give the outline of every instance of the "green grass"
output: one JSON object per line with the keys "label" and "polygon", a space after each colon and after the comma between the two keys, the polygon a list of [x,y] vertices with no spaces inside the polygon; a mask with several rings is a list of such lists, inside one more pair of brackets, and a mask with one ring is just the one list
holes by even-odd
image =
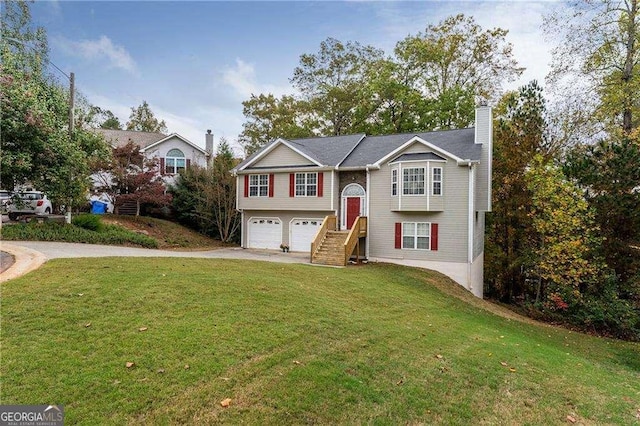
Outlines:
{"label": "green grass", "polygon": [[42,223],[31,222],[33,223],[19,223],[2,226],[2,239],[9,241],[34,240],[39,241],[52,241],[73,242],[97,244],[120,245],[138,246],[149,248],[158,248],[158,244],[156,240],[145,235],[137,233],[116,225],[105,225],[101,227],[99,231],[94,231],[70,224]]}
{"label": "green grass", "polygon": [[[640,346],[513,319],[514,315],[467,295],[440,274],[387,265],[372,265],[342,269],[228,260],[111,258],[50,261],[37,271],[2,285],[2,362],[0,366],[2,404],[64,403],[67,424],[137,423],[156,424],[365,424],[564,424],[569,414],[581,424],[635,424],[640,406]],[[230,408],[219,406],[225,397],[232,400]],[[464,299],[445,294],[441,288]]]}

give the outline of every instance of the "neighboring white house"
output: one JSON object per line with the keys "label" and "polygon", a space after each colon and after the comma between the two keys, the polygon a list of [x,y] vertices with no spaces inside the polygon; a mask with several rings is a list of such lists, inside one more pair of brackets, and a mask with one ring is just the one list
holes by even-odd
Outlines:
{"label": "neighboring white house", "polygon": [[140,147],[140,152],[148,159],[158,159],[160,173],[168,179],[192,165],[196,165],[206,168],[213,153],[213,135],[209,129],[205,135],[205,150],[177,133],[167,135],[160,133],[104,129],[95,129],[96,133],[101,134],[110,145],[115,148],[124,146],[130,141]]}
{"label": "neighboring white house", "polygon": [[242,247],[277,249],[282,245],[293,251],[309,251],[312,263],[345,264],[354,253],[369,259],[427,268],[442,272],[479,297],[483,296],[483,275],[485,212],[491,211],[492,116],[491,107],[481,106],[476,109],[476,127],[464,129],[378,136],[350,135],[289,140],[276,139],[233,169],[237,177],[237,208],[242,214]]}

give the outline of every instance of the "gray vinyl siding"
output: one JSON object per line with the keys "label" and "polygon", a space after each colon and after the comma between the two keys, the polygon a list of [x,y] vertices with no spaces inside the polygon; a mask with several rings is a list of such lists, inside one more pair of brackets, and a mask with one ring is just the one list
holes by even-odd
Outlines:
{"label": "gray vinyl siding", "polygon": [[492,175],[491,171],[493,132],[491,107],[480,107],[476,112],[476,144],[482,144],[480,163],[477,167],[476,174],[476,209],[480,211],[491,211],[491,204],[490,200]]}
{"label": "gray vinyl siding", "polygon": [[[242,224],[243,229],[248,229],[248,223],[251,218],[279,218],[282,222],[282,239],[281,244],[290,245],[289,237],[290,235],[290,224],[293,219],[324,219],[326,216],[334,214],[330,211],[312,211],[268,210],[244,210],[244,221]],[[244,232],[242,244],[242,247],[247,247],[247,241],[248,237],[247,232]]]}
{"label": "gray vinyl siding", "polygon": [[[391,195],[391,173],[389,164],[383,164],[380,170],[371,171],[370,207],[369,218],[369,257],[454,262],[467,262],[468,184],[468,168],[457,166],[456,162],[450,160],[446,163],[437,163],[443,167],[443,192],[442,201],[444,205],[444,212],[423,211],[405,212],[393,211],[390,207],[390,198],[397,199]],[[395,249],[395,222],[427,222],[439,224],[438,251]]]}
{"label": "gray vinyl siding", "polygon": [[[244,175],[238,175],[237,179],[237,183],[239,190],[238,209],[243,210],[280,210],[286,205],[288,210],[318,210],[325,211],[331,209],[331,171],[324,171],[323,184],[323,197],[290,197],[289,186],[290,178],[288,173],[274,173],[274,190],[273,197],[244,197]],[[266,171],[257,173],[268,174]]]}
{"label": "gray vinyl siding", "polygon": [[485,223],[485,212],[480,211],[476,213],[477,215],[477,221],[474,215],[474,234],[473,259],[480,255],[484,250]]}
{"label": "gray vinyl siding", "polygon": [[333,172],[333,195],[334,193],[333,202],[333,206],[334,214],[338,212],[337,216],[340,217],[339,214],[341,202],[340,181],[340,176],[339,172]]}
{"label": "gray vinyl siding", "polygon": [[311,165],[315,165],[314,163],[284,145],[281,144],[251,166],[251,168],[258,167],[279,167],[288,166]]}

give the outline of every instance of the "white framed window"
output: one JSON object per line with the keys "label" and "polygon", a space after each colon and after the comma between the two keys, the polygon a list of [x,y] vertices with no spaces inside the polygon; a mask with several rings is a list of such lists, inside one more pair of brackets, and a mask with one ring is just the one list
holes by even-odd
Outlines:
{"label": "white framed window", "polygon": [[442,171],[443,171],[442,167],[434,167],[432,170],[432,195],[442,195]]}
{"label": "white framed window", "polygon": [[185,170],[186,166],[186,159],[182,151],[174,148],[169,151],[165,157],[165,174],[176,174],[180,172]]}
{"label": "white framed window", "polygon": [[431,237],[430,233],[431,225],[429,222],[402,222],[402,248],[405,249],[430,250],[431,244]]}
{"label": "white framed window", "polygon": [[397,196],[398,194],[397,190],[398,188],[398,170],[396,169],[392,169],[391,172],[391,195],[393,196]]}
{"label": "white framed window", "polygon": [[425,167],[416,167],[414,168],[403,168],[403,195],[425,195]]}
{"label": "white framed window", "polygon": [[318,174],[315,172],[311,173],[295,173],[295,197],[313,197],[317,196],[317,186]]}
{"label": "white framed window", "polygon": [[269,193],[269,174],[257,174],[255,175],[249,175],[249,197],[267,197]]}

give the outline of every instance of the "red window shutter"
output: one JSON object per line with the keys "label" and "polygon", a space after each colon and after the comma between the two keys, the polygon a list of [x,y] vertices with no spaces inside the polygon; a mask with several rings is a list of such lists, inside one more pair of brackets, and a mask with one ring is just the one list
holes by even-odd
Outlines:
{"label": "red window shutter", "polygon": [[244,177],[244,197],[248,197],[249,195],[249,177],[250,176],[246,175]]}
{"label": "red window shutter", "polygon": [[319,197],[323,197],[323,172],[319,172],[318,174],[317,183],[317,196]]}
{"label": "red window shutter", "polygon": [[268,195],[269,197],[273,197],[274,195],[274,174],[269,174],[269,182]]}
{"label": "red window shutter", "polygon": [[186,159],[186,169],[189,169],[191,165],[191,159]]}
{"label": "red window shutter", "polygon": [[295,195],[295,174],[293,173],[291,173],[289,177],[290,182],[289,195],[290,197],[294,197]]}
{"label": "red window shutter", "polygon": [[395,248],[397,249],[401,249],[402,247],[402,223],[395,223]]}
{"label": "red window shutter", "polygon": [[166,158],[162,157],[160,159],[160,174],[165,174],[165,159]]}
{"label": "red window shutter", "polygon": [[431,227],[431,245],[430,249],[433,251],[437,251],[438,249],[438,224],[432,222]]}

